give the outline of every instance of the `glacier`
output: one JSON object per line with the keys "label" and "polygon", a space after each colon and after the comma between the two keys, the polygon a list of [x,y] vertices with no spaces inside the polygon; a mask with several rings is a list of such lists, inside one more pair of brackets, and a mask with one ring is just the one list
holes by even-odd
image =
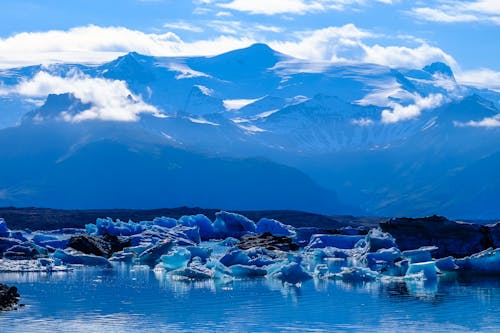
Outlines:
{"label": "glacier", "polygon": [[376,228],[367,231],[363,228],[350,228],[359,231],[356,236],[351,229],[347,235],[338,233],[343,229],[331,230],[332,234],[309,234],[306,242],[303,234],[300,238],[302,246],[294,242],[301,229],[270,219],[262,219],[257,223],[240,214],[222,211],[217,213],[214,222],[203,215],[182,216],[178,219],[159,217],[149,221],[136,222],[107,219],[97,219],[94,224],[87,224],[85,229],[61,229],[49,231],[10,230],[4,220],[0,219],[0,272],[46,272],[71,271],[85,266],[122,267],[145,267],[172,279],[229,281],[242,279],[263,278],[279,281],[283,284],[297,286],[308,280],[339,280],[351,283],[357,283],[377,280],[386,283],[390,281],[437,281],[442,278],[448,280],[461,273],[496,274],[500,272],[500,250],[491,248],[463,257],[441,256],[435,257],[438,246],[425,246],[403,251],[398,248],[397,241],[388,233]]}

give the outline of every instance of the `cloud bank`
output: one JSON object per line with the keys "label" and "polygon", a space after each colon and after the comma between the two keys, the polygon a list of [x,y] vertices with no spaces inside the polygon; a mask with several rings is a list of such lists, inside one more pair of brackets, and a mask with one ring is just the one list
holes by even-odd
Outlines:
{"label": "cloud bank", "polygon": [[[121,27],[101,27],[93,25],[65,30],[58,30],[43,32],[21,33],[5,39],[0,39],[0,67],[6,68],[17,66],[63,62],[92,63],[100,63],[111,60],[130,51],[135,51],[143,54],[157,56],[176,56],[213,55],[248,46],[256,42],[265,42],[277,50],[295,57],[312,60],[370,62],[390,66],[419,67],[434,61],[443,61],[454,64],[453,58],[440,49],[424,44],[415,47],[383,46],[376,44],[372,45],[368,42],[378,36],[351,24],[347,25],[289,34],[286,40],[258,40],[250,34],[238,34],[237,26],[232,28],[237,31],[221,31],[221,35],[215,38],[186,42],[172,32],[162,33],[146,33]],[[259,26],[255,28],[276,30],[276,27]]]}
{"label": "cloud bank", "polygon": [[412,15],[422,20],[445,23],[470,22],[488,23],[493,24],[500,25],[500,1],[496,0],[482,0],[470,1],[448,0],[434,1],[431,6],[424,6],[412,8],[410,12]]}
{"label": "cloud bank", "polygon": [[84,103],[91,103],[92,107],[75,115],[64,113],[60,116],[66,121],[75,122],[90,120],[123,121],[137,121],[140,114],[145,113],[160,115],[159,110],[155,107],[144,102],[141,97],[133,94],[128,88],[124,81],[112,80],[97,78],[91,78],[78,72],[71,73],[66,77],[55,76],[43,71],[38,73],[30,80],[24,81],[11,89],[10,93],[16,93],[25,96],[37,98],[44,98],[50,94],[55,94],[72,93],[75,97],[80,99]]}

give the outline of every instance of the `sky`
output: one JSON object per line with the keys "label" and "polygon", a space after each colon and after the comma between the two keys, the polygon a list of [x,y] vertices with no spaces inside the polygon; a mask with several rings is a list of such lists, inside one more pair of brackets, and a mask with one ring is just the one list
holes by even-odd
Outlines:
{"label": "sky", "polygon": [[38,1],[16,0],[1,0],[0,8],[0,67],[4,68],[43,63],[64,62],[98,63],[111,60],[124,53],[131,51],[158,56],[212,55],[247,46],[256,42],[266,43],[276,50],[298,58],[330,62],[367,62],[396,67],[420,68],[434,61],[444,61],[452,67],[459,81],[481,87],[500,89],[500,0],[471,0],[467,1],[447,0],[177,0],[78,0],[67,1],[51,0]]}

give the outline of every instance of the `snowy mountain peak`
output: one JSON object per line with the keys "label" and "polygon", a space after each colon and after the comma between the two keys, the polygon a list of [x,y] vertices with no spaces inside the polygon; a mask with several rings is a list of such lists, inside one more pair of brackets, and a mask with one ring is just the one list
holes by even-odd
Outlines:
{"label": "snowy mountain peak", "polygon": [[72,93],[66,93],[62,94],[49,94],[44,104],[40,108],[29,113],[24,116],[23,122],[40,122],[46,120],[56,120],[63,119],[65,115],[68,116],[73,116],[92,107],[91,103],[84,103],[79,99],[75,97]]}
{"label": "snowy mountain peak", "polygon": [[423,68],[424,71],[431,74],[431,75],[438,74],[454,79],[454,75],[452,70],[447,64],[440,62],[435,62],[429,65],[428,65]]}
{"label": "snowy mountain peak", "polygon": [[264,73],[281,61],[289,58],[289,57],[274,50],[265,44],[254,44],[246,48],[235,50],[212,57],[202,57],[188,60],[188,65],[195,70],[226,80],[233,80],[254,77],[260,73]]}

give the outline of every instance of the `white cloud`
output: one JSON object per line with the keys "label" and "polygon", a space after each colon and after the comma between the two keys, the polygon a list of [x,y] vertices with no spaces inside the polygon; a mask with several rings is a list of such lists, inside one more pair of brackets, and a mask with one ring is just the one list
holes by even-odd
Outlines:
{"label": "white cloud", "polygon": [[462,127],[478,127],[493,128],[500,127],[500,116],[495,116],[497,117],[491,117],[485,118],[479,121],[471,121],[464,123],[458,122],[454,122],[455,126]]}
{"label": "white cloud", "polygon": [[160,114],[157,108],[142,101],[141,97],[133,94],[128,88],[124,81],[112,80],[97,78],[91,78],[80,73],[76,72],[71,73],[66,77],[55,76],[43,71],[35,75],[31,80],[24,81],[10,90],[11,92],[30,97],[45,97],[50,94],[56,94],[71,93],[76,97],[82,100],[83,103],[92,103],[92,107],[75,115],[65,114],[61,115],[64,120],[74,122],[89,120],[130,121],[136,121],[140,113]]}
{"label": "white cloud", "polygon": [[360,60],[355,58],[357,55],[359,59],[359,51],[361,51],[361,39],[376,36],[372,33],[358,28],[353,24],[348,24],[338,27],[331,27],[305,32],[295,34],[295,40],[281,41],[271,41],[270,46],[283,53],[291,55],[298,58],[310,60],[326,60],[330,61],[349,60]]}
{"label": "white cloud", "polygon": [[179,21],[175,22],[168,22],[164,24],[164,27],[167,28],[177,30],[181,30],[193,32],[197,32],[198,33],[203,32],[203,28],[188,23],[184,21]]}
{"label": "white cloud", "polygon": [[325,8],[321,2],[316,1],[294,0],[289,0],[285,1],[281,0],[250,0],[252,1],[244,0],[234,0],[228,3],[219,3],[218,7],[256,14],[272,15],[279,14],[305,14],[309,12],[316,12],[325,10]]}
{"label": "white cloud", "polygon": [[147,33],[122,27],[102,27],[91,25],[90,26],[78,27],[67,30],[55,30],[44,32],[24,32],[5,39],[0,39],[0,67],[6,68],[11,67],[38,64],[45,64],[61,62],[98,63],[112,60],[126,52],[133,51],[148,55],[167,56],[213,55],[239,48],[245,47],[256,41],[245,37],[233,37],[221,36],[215,39],[201,40],[189,43],[182,41],[176,34],[169,32],[161,34]]}
{"label": "white cloud", "polygon": [[424,43],[414,48],[403,46],[388,46],[386,47],[375,44],[377,45],[370,46],[362,43],[361,46],[365,52],[365,55],[363,59],[364,62],[374,63],[394,67],[421,68],[433,62],[439,61],[444,62],[455,68],[457,67],[455,60],[441,49]]}
{"label": "white cloud", "polygon": [[474,21],[479,22],[489,22],[495,24],[500,25],[500,1],[496,0],[482,0],[470,1],[448,0],[440,0],[437,5],[424,7],[416,7],[411,9],[410,13],[420,19],[430,21],[447,23],[460,22],[470,22]]}
{"label": "white cloud", "polygon": [[316,12],[324,12],[330,10],[345,10],[352,6],[369,5],[373,3],[392,4],[398,0],[375,0],[371,1],[365,0],[250,0],[233,0],[229,2],[217,2],[217,6],[228,9],[244,12],[251,14],[274,15],[286,14],[303,15]]}
{"label": "white cloud", "polygon": [[435,108],[441,105],[444,101],[443,95],[439,94],[432,94],[426,97],[423,97],[418,94],[415,94],[413,104],[406,105],[402,105],[398,103],[392,102],[390,106],[393,110],[387,109],[382,111],[382,123],[395,123],[401,121],[408,120],[419,116],[422,111]]}
{"label": "white cloud", "polygon": [[488,69],[483,68],[483,69],[467,71],[459,72],[455,75],[458,82],[468,85],[474,86],[480,88],[486,88],[494,90],[500,92],[500,72],[495,71]]}

